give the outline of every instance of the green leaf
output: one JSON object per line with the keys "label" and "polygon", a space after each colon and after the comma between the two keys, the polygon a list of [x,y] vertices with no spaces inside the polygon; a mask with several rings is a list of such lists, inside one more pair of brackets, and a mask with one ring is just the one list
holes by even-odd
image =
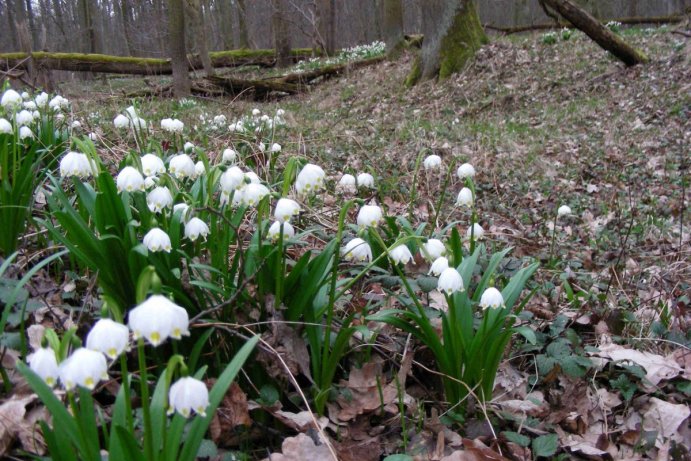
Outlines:
{"label": "green leaf", "polygon": [[111,458],[109,461],[146,461],[144,456],[138,443],[130,432],[125,427],[119,426],[115,426],[115,434],[120,450],[124,455],[122,459]]}
{"label": "green leaf", "polygon": [[394,454],[386,457],[383,461],[412,461],[415,459],[411,456],[406,454]]}
{"label": "green leaf", "polygon": [[548,434],[540,436],[533,440],[532,445],[532,451],[534,457],[548,457],[552,456],[556,453],[558,446],[558,439],[557,434]]}
{"label": "green leaf", "polygon": [[527,342],[533,345],[537,344],[537,338],[534,330],[529,327],[524,325],[525,326],[514,327],[515,332],[521,335],[525,338]]}
{"label": "green leaf", "polygon": [[529,437],[512,431],[505,431],[501,433],[507,440],[516,444],[522,447],[528,447],[531,441]]}

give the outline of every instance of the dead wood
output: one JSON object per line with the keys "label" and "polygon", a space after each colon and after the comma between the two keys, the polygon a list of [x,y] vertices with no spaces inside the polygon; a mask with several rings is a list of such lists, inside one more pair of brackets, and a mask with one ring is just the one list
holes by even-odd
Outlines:
{"label": "dead wood", "polygon": [[[563,20],[559,20],[558,22],[554,22],[512,27],[502,27],[489,24],[484,25],[485,28],[503,33],[507,35],[531,31],[550,30],[573,26],[570,22]],[[667,24],[675,24],[683,21],[685,17],[678,15],[671,15],[669,16],[639,17],[629,17],[612,19],[612,21],[619,22],[626,25],[631,25],[652,24],[656,25]]]}

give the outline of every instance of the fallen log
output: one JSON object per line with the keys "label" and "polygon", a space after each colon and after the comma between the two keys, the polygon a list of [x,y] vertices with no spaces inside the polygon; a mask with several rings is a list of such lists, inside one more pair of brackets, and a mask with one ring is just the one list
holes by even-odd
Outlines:
{"label": "fallen log", "polygon": [[[566,27],[572,27],[572,24],[567,21],[561,21],[557,22],[546,23],[509,27],[502,27],[489,24],[484,25],[485,28],[503,33],[508,35],[511,34],[533,31],[560,29]],[[684,17],[680,15],[671,15],[669,16],[639,17],[631,17],[611,19],[611,21],[618,22],[625,25],[631,25],[652,24],[656,25],[667,24],[675,24],[683,21]]]}
{"label": "fallen log", "polygon": [[248,80],[229,77],[212,76],[208,76],[204,78],[209,82],[225,90],[225,92],[231,95],[237,95],[247,92],[254,92],[255,98],[260,99],[267,96],[271,93],[275,92],[291,94],[297,93],[303,90],[300,85],[291,83],[282,82],[277,79],[257,80]]}
{"label": "fallen log", "polygon": [[293,73],[280,77],[269,79],[271,81],[286,83],[296,83],[304,85],[311,83],[312,81],[322,77],[328,77],[340,74],[347,71],[379,63],[385,60],[386,57],[383,55],[372,58],[340,64],[329,65],[315,69],[311,71],[299,72]]}
{"label": "fallen log", "polygon": [[[34,52],[30,54],[24,53],[8,53],[0,54],[0,69],[25,69],[29,62],[28,57],[33,58],[33,63],[47,69],[55,70],[140,75],[168,75],[172,73],[170,59],[129,57],[97,54],[67,53]],[[237,50],[210,52],[213,67],[228,67],[251,66],[272,67],[275,63],[275,52],[271,48],[261,50]],[[295,62],[312,56],[312,49],[294,49],[291,55]],[[189,56],[190,70],[201,69],[201,60],[196,56]]]}

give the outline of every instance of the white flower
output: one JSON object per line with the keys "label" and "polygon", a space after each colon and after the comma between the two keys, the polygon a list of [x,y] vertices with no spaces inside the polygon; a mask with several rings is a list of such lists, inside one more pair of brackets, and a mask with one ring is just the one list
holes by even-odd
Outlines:
{"label": "white flower", "polygon": [[34,134],[30,128],[26,126],[23,126],[19,128],[19,138],[22,140],[28,138],[33,138]]}
{"label": "white flower", "polygon": [[32,113],[26,110],[23,110],[16,114],[15,119],[17,125],[28,125],[32,123],[33,121],[33,117]]}
{"label": "white flower", "polygon": [[92,173],[92,166],[86,154],[75,152],[68,152],[61,160],[59,165],[60,175],[63,177],[68,177],[77,176],[83,179],[88,178]]}
{"label": "white flower", "polygon": [[67,359],[60,364],[59,369],[59,377],[65,389],[69,391],[78,386],[93,390],[98,382],[102,379],[107,379],[107,364],[105,356],[100,352],[84,348],[79,348],[72,353]]}
{"label": "white flower", "polygon": [[425,243],[423,244],[420,251],[423,257],[429,261],[435,261],[446,253],[446,248],[443,242],[437,239],[430,239]]}
{"label": "white flower", "polygon": [[244,173],[245,178],[245,182],[247,182],[255,184],[260,184],[261,182],[260,178],[259,177],[255,172],[251,171],[248,171]]}
{"label": "white flower", "polygon": [[270,150],[272,153],[276,153],[281,152],[282,148],[281,144],[275,143],[273,144],[272,145]]}
{"label": "white flower", "polygon": [[473,196],[472,192],[468,187],[462,188],[457,197],[456,204],[458,206],[463,206],[472,207],[473,203]]}
{"label": "white flower", "polygon": [[190,178],[195,176],[195,166],[194,162],[189,155],[185,154],[174,155],[170,160],[168,169],[170,173],[174,175],[177,179]]}
{"label": "white flower", "polygon": [[185,229],[184,231],[185,237],[194,242],[200,235],[205,239],[209,233],[209,228],[207,224],[199,218],[193,216],[185,225]]}
{"label": "white flower", "polygon": [[144,181],[144,185],[147,190],[152,188],[156,186],[159,179],[155,176],[147,176]]}
{"label": "white flower", "polygon": [[161,212],[165,208],[170,208],[173,204],[173,199],[172,195],[170,191],[167,187],[157,187],[147,194],[147,205],[151,212],[157,213]]}
{"label": "white flower", "polygon": [[55,111],[59,111],[64,108],[67,108],[69,105],[69,101],[65,98],[59,95],[56,95],[56,96],[52,98],[48,104],[49,108],[53,109]]}
{"label": "white flower", "polygon": [[37,106],[35,102],[33,101],[25,101],[22,106],[26,109],[30,111],[35,111],[37,108]]}
{"label": "white flower", "polygon": [[258,205],[261,200],[270,193],[269,189],[265,186],[261,184],[253,183],[249,183],[243,190],[243,203],[248,206],[254,206]]}
{"label": "white flower", "polygon": [[114,119],[113,121],[115,128],[122,129],[129,127],[130,123],[130,121],[127,116],[126,116],[122,114],[118,114]]}
{"label": "white flower", "polygon": [[237,158],[237,154],[233,149],[227,148],[223,150],[222,157],[222,161],[225,163],[230,163],[234,162]]}
{"label": "white flower", "polygon": [[47,93],[43,92],[36,96],[34,100],[38,107],[43,107],[47,105],[49,96]]}
{"label": "white flower", "polygon": [[282,198],[278,200],[276,205],[274,215],[277,220],[281,222],[285,222],[290,221],[291,217],[300,213],[300,205],[294,200],[287,198]]}
{"label": "white flower", "polygon": [[165,173],[166,169],[163,160],[155,154],[149,153],[141,157],[142,169],[145,176],[154,176]]}
{"label": "white flower", "polygon": [[491,308],[496,308],[505,307],[504,299],[500,291],[494,287],[488,287],[483,293],[481,297],[479,305],[484,309]]}
{"label": "white flower", "polygon": [[189,212],[190,208],[188,204],[184,203],[178,203],[173,206],[173,212],[174,214],[180,211],[181,219],[183,222],[187,222],[191,213]]}
{"label": "white flower", "polygon": [[432,169],[436,169],[441,167],[442,161],[441,157],[433,154],[434,155],[430,155],[424,159],[423,165],[426,170]]}
{"label": "white flower", "polygon": [[237,166],[231,167],[222,174],[220,178],[221,192],[229,196],[233,191],[236,191],[245,187],[245,175],[243,171]]}
{"label": "white flower", "polygon": [[442,256],[436,259],[432,264],[428,273],[428,274],[432,274],[438,277],[444,270],[449,268],[448,258]]}
{"label": "white flower", "polygon": [[283,117],[285,113],[285,111],[286,110],[278,108],[280,109],[277,109],[276,114],[277,117]]}
{"label": "white flower", "polygon": [[371,227],[376,227],[380,223],[383,218],[382,210],[379,206],[375,205],[365,205],[360,208],[357,218],[357,223],[360,228]]}
{"label": "white flower", "polygon": [[103,318],[96,322],[88,334],[86,340],[86,348],[103,353],[112,360],[116,359],[118,356],[128,349],[129,337],[129,330],[127,326],[107,318]]}
{"label": "white flower", "polygon": [[208,390],[205,384],[201,381],[191,377],[183,377],[171,385],[169,393],[169,405],[168,414],[170,415],[176,411],[186,418],[190,416],[192,411],[202,417],[206,417],[206,409],[209,404],[209,397]]}
{"label": "white flower", "polygon": [[266,148],[266,146],[263,142],[259,142],[257,146],[260,152],[264,152]]}
{"label": "white flower", "polygon": [[354,192],[356,187],[356,179],[353,175],[349,174],[344,174],[339,181],[338,186],[341,189],[346,192]]}
{"label": "white flower", "polygon": [[349,241],[341,251],[343,258],[347,261],[366,262],[364,261],[370,262],[372,259],[372,253],[369,244],[364,240],[360,238],[354,238]]}
{"label": "white flower", "polygon": [[128,315],[128,325],[133,334],[133,339],[145,338],[149,343],[155,347],[164,342],[169,336],[178,339],[183,335],[188,335],[189,321],[188,315],[185,309],[177,305],[164,296],[160,295],[153,295],[130,311]]}
{"label": "white flower", "polygon": [[193,151],[195,147],[195,146],[191,141],[190,143],[189,141],[185,143],[183,147],[184,152],[188,153]]}
{"label": "white flower", "polygon": [[195,176],[198,177],[203,175],[206,173],[206,169],[204,164],[203,161],[198,161],[195,165]]}
{"label": "white flower", "polygon": [[137,128],[145,130],[147,129],[147,123],[145,119],[139,117],[135,117],[131,119],[131,124],[133,128]]}
{"label": "white flower", "polygon": [[465,179],[463,178],[471,177],[471,178],[475,176],[475,171],[474,167],[470,164],[469,163],[465,163],[458,167],[457,174],[460,179]]}
{"label": "white flower", "polygon": [[0,101],[0,105],[9,111],[14,109],[20,107],[23,101],[21,95],[13,89],[9,89],[4,92]]}
{"label": "white flower", "polygon": [[96,133],[92,132],[88,134],[88,136],[91,141],[95,143],[96,142],[98,141],[98,135]]}
{"label": "white flower", "polygon": [[125,191],[130,192],[138,190],[143,191],[145,187],[144,183],[144,179],[139,171],[130,166],[126,166],[118,175],[116,180],[117,186],[119,192]]}
{"label": "white flower", "polygon": [[26,358],[28,362],[31,370],[35,372],[49,387],[53,387],[56,383],[58,378],[58,366],[54,350],[50,348],[40,348]]}
{"label": "white flower", "polygon": [[74,120],[70,125],[73,130],[80,129],[82,126],[81,122],[77,120]]}
{"label": "white flower", "polygon": [[130,106],[123,112],[126,112],[130,118],[134,119],[134,118],[138,117],[138,115],[134,106]]}
{"label": "white flower", "polygon": [[147,247],[149,251],[156,252],[160,251],[171,252],[172,246],[170,238],[166,232],[159,228],[153,228],[144,236],[143,240],[143,244]]}
{"label": "white flower", "polygon": [[22,99],[26,101],[27,100],[30,98],[30,94],[26,91],[25,91],[21,93],[21,95]]}
{"label": "white flower", "polygon": [[481,225],[477,223],[475,223],[467,229],[466,234],[466,236],[469,240],[471,237],[475,240],[479,240],[483,238],[485,232]]}
{"label": "white flower", "polygon": [[[65,115],[61,113],[58,113],[55,117],[56,120],[61,122],[65,119]],[[39,116],[38,112],[34,115]]]}
{"label": "white flower", "polygon": [[400,263],[404,265],[411,261],[413,257],[410,251],[406,245],[401,244],[392,249],[389,253],[390,258],[396,263]]}
{"label": "white flower", "polygon": [[275,241],[279,239],[281,232],[281,224],[283,224],[283,238],[288,239],[294,237],[295,231],[292,225],[287,221],[283,222],[279,221],[275,221],[270,227],[268,231],[268,235],[271,240]]}
{"label": "white flower", "polygon": [[258,117],[261,113],[261,112],[258,108],[254,108],[252,111],[252,115],[255,117]]}
{"label": "white flower", "polygon": [[454,268],[447,268],[441,272],[438,281],[438,290],[447,294],[450,295],[457,291],[464,292],[464,287],[462,278],[459,272]]}
{"label": "white flower", "polygon": [[173,119],[167,118],[161,120],[161,128],[166,131],[173,133],[182,133],[184,127],[184,123],[177,119]]}
{"label": "white flower", "polygon": [[360,173],[357,177],[357,185],[360,187],[370,188],[374,188],[375,187],[374,182],[374,178],[371,174],[367,173]]}
{"label": "white flower", "polygon": [[4,118],[0,118],[0,134],[12,134],[13,130],[12,126],[10,122]]}
{"label": "white flower", "polygon": [[320,189],[323,185],[325,174],[324,170],[319,166],[312,164],[306,164],[299,173],[296,180],[296,189],[298,193],[302,195],[305,194],[315,192]]}
{"label": "white flower", "polygon": [[566,205],[563,205],[559,207],[557,213],[559,217],[569,215],[573,212],[572,211],[570,207]]}

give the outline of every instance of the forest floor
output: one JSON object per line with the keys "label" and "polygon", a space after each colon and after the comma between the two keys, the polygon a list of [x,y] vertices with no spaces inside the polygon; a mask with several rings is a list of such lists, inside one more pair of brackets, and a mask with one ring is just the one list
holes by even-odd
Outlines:
{"label": "forest floor", "polygon": [[[493,38],[462,73],[442,82],[425,82],[409,89],[402,84],[412,62],[411,54],[318,83],[309,93],[267,101],[196,98],[192,103],[158,99],[139,101],[139,109],[153,120],[176,116],[190,126],[222,113],[231,121],[257,107],[263,112],[286,109],[288,125],[282,156],[299,154],[324,167],[337,182],[341,172],[369,171],[377,178],[376,200],[392,213],[410,216],[414,224],[433,219],[444,180],[443,173],[415,172],[419,154],[438,153],[446,164],[470,162],[475,166],[478,216],[491,247],[513,247],[513,258],[533,257],[541,263],[523,321],[538,333],[536,345],[516,338],[500,367],[493,401],[478,407],[462,425],[443,418],[440,390],[427,370],[433,363],[419,345],[407,345],[404,335],[387,328],[369,361],[342,374],[341,391],[350,387],[352,400],[329,407],[327,429],[342,460],[375,461],[396,453],[412,456],[387,459],[456,460],[534,459],[540,456],[585,459],[689,459],[691,375],[691,256],[688,199],[691,134],[691,45],[688,38],[665,27],[657,29],[626,29],[622,34],[651,57],[649,65],[626,68],[578,32],[568,40],[546,45],[541,34]],[[311,438],[295,435],[306,427],[289,416],[277,417],[268,433],[259,427],[246,438],[215,438],[220,454],[245,452],[260,460],[273,451],[272,460],[322,459]],[[103,132],[108,120],[132,102],[120,94],[142,83],[131,79],[115,79],[87,86],[67,84],[63,90],[88,131]],[[367,399],[392,386],[405,348],[415,349],[414,362],[395,405],[372,405]],[[213,157],[227,145],[227,135],[218,132],[196,141]],[[384,302],[382,285],[375,282],[362,287],[364,303]],[[440,227],[455,222],[467,227],[467,217],[456,208],[438,217]],[[447,205],[451,205],[461,184],[454,174],[448,185]],[[107,150],[115,161],[128,147],[114,141]],[[572,215],[555,220],[558,206],[569,205]],[[324,196],[324,204],[337,208],[339,198]],[[427,273],[428,267],[419,259],[413,273]]]}

